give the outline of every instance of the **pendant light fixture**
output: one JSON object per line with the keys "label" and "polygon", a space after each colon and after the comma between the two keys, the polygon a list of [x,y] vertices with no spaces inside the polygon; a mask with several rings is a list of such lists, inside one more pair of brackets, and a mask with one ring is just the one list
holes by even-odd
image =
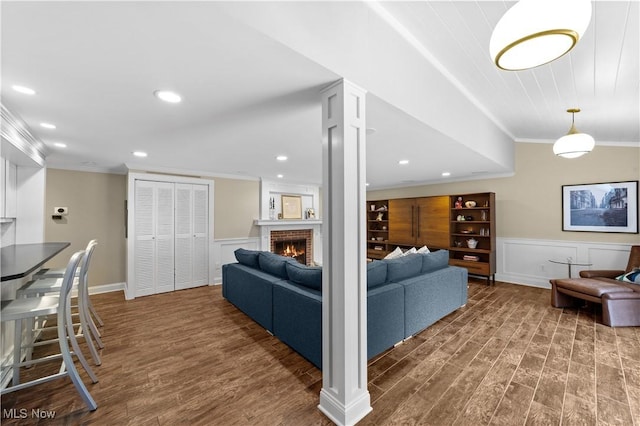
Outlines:
{"label": "pendant light fixture", "polygon": [[550,62],[562,56],[571,50],[583,35],[589,24],[592,12],[592,6],[590,0],[521,0],[506,12],[495,27],[490,40],[490,54],[497,67],[506,70],[522,70],[536,67]]}
{"label": "pendant light fixture", "polygon": [[580,108],[573,108],[566,111],[572,114],[572,124],[568,134],[560,138],[554,143],[553,150],[556,155],[566,158],[576,158],[592,151],[595,145],[595,142],[593,137],[587,134],[579,132],[576,128],[574,122],[574,114],[580,112]]}

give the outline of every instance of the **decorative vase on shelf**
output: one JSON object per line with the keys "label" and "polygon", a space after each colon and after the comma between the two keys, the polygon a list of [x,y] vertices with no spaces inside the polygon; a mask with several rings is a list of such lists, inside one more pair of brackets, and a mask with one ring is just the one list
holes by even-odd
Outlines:
{"label": "decorative vase on shelf", "polygon": [[276,213],[275,209],[270,209],[269,212],[269,219],[272,220],[276,220]]}

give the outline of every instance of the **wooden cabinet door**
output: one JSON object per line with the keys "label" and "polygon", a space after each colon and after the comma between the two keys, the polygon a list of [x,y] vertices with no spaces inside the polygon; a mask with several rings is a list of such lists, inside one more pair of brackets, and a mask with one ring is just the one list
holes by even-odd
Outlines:
{"label": "wooden cabinet door", "polygon": [[417,232],[416,225],[416,206],[415,199],[397,199],[393,200],[389,200],[389,240],[391,244],[415,244]]}
{"label": "wooden cabinet door", "polygon": [[416,200],[417,207],[416,214],[416,244],[421,246],[426,245],[430,248],[449,248],[449,214],[450,212],[448,196],[434,196],[430,197],[420,198]]}

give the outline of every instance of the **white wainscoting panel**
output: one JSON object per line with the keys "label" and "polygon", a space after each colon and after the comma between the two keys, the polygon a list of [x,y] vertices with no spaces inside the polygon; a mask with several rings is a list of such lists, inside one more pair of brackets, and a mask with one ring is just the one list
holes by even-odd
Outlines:
{"label": "white wainscoting panel", "polygon": [[250,250],[260,250],[260,240],[259,236],[254,238],[245,238],[219,239],[215,240],[213,246],[213,252],[215,268],[213,280],[212,284],[221,284],[222,280],[222,273],[221,269],[223,264],[232,263],[236,262],[234,251],[239,248],[244,248]]}
{"label": "white wainscoting panel", "polygon": [[496,279],[500,281],[545,288],[551,288],[549,280],[555,278],[568,278],[568,265],[553,263],[549,260],[566,261],[569,257],[573,263],[591,264],[591,266],[571,266],[572,277],[578,277],[581,270],[596,269],[625,269],[627,264],[631,245],[627,244],[594,243],[588,242],[523,239],[508,238],[497,238],[497,268]]}

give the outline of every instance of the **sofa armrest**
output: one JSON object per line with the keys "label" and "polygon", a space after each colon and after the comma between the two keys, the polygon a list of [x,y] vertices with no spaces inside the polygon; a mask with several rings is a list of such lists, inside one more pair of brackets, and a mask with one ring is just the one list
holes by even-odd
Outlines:
{"label": "sofa armrest", "polygon": [[623,274],[625,272],[622,270],[586,270],[584,271],[580,271],[580,277],[585,278],[595,278],[599,277],[614,278],[618,276]]}
{"label": "sofa armrest", "polygon": [[621,300],[636,299],[640,300],[640,292],[632,291],[634,292],[619,292],[607,293],[603,295],[603,299],[616,300]]}

